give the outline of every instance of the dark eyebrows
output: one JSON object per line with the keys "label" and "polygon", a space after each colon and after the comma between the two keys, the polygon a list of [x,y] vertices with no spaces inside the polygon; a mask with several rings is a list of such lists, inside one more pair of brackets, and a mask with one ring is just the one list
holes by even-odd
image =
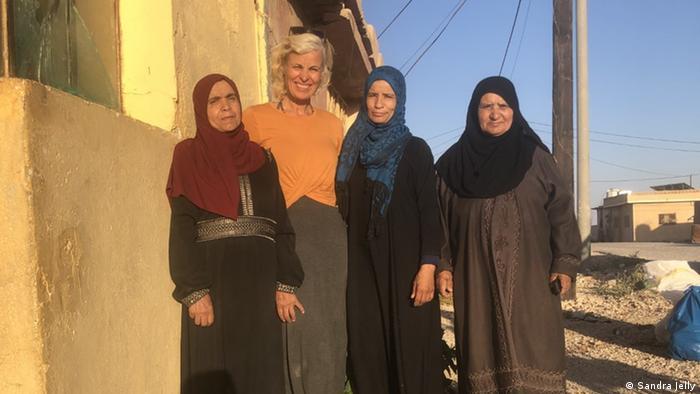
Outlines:
{"label": "dark eyebrows", "polygon": [[[220,96],[212,96],[210,97],[209,97],[207,102],[209,103],[213,103],[223,98]],[[235,92],[233,92],[229,94],[224,98],[229,99],[234,98],[238,98],[238,97]]]}

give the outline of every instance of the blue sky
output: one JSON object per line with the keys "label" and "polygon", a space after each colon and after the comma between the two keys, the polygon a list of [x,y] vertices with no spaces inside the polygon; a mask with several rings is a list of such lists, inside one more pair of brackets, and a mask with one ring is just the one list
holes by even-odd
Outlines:
{"label": "blue sky", "polygon": [[[620,182],[626,180],[693,174],[694,187],[700,186],[700,45],[700,0],[590,0],[588,4],[589,38],[589,124],[592,132],[614,133],[646,138],[675,139],[685,143],[673,143],[592,133],[591,139],[653,147],[645,149],[591,141],[591,206],[601,204],[603,193],[609,188],[647,192],[651,185],[690,181],[684,178]],[[408,75],[407,122],[413,133],[427,140],[436,158],[458,138],[463,128],[469,98],[476,83],[484,77],[498,74],[518,2],[514,0],[469,0],[436,43]],[[546,143],[551,146],[551,123],[552,49],[552,0],[523,0],[503,74],[513,81],[518,92],[522,113]],[[380,39],[380,48],[386,64],[401,67],[461,0],[414,0]],[[408,0],[364,0],[363,5],[366,20],[380,32]],[[697,152],[664,151],[659,148],[692,150]],[[635,169],[615,167],[601,161]]]}

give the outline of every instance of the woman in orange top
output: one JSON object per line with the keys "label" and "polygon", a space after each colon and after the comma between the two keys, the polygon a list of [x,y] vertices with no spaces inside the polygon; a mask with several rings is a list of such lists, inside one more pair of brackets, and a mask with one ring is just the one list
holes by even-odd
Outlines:
{"label": "woman in orange top", "polygon": [[[280,181],[291,221],[296,233],[296,249],[305,273],[304,285],[300,288],[278,285],[278,290],[296,293],[306,310],[306,314],[296,314],[294,325],[286,325],[285,359],[287,363],[287,391],[296,394],[343,393],[345,370],[346,346],[345,294],[347,271],[346,240],[345,226],[337,210],[334,182],[337,159],[342,145],[343,131],[341,121],[329,112],[312,106],[311,98],[328,85],[332,63],[332,47],[327,41],[312,33],[302,32],[288,36],[272,50],[272,84],[275,101],[251,107],[244,112],[243,118],[252,140],[271,150],[275,156],[279,170]],[[277,299],[280,304],[290,303],[294,300]],[[287,295],[278,291],[278,299]]]}

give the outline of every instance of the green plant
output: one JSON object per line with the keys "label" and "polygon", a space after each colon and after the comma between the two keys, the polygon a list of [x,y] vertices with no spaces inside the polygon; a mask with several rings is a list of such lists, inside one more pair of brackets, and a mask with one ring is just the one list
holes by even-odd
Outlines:
{"label": "green plant", "polygon": [[603,282],[598,286],[594,288],[595,292],[601,295],[606,295],[619,297],[628,295],[636,291],[642,290],[651,287],[651,283],[647,277],[642,265],[636,265],[622,270],[616,274],[613,280]]}

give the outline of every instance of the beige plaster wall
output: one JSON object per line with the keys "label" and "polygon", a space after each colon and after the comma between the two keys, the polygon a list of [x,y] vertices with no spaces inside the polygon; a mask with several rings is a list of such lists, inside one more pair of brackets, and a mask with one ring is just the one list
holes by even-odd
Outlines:
{"label": "beige plaster wall", "polygon": [[38,266],[34,228],[35,220],[32,208],[33,195],[31,187],[31,178],[33,171],[29,158],[29,143],[25,108],[27,83],[21,80],[0,78],[0,134],[3,142],[0,146],[0,220],[3,224],[0,228],[0,297],[3,301],[3,321],[0,325],[0,393],[44,393],[44,369],[39,307],[37,299],[37,270]]}
{"label": "beige plaster wall", "polygon": [[257,43],[258,31],[256,27],[257,19],[255,1],[226,0],[172,0],[172,9],[175,40],[175,63],[177,72],[178,100],[176,120],[176,128],[181,136],[193,136],[195,132],[192,99],[192,91],[197,81],[206,74],[217,73],[228,75],[237,83],[244,107],[257,103],[261,97],[259,80],[260,74],[258,68]]}
{"label": "beige plaster wall", "polygon": [[[668,202],[665,203],[634,204],[634,209],[635,241],[646,242],[660,241],[665,242],[682,242],[691,240],[691,232],[692,218],[694,215],[694,202],[682,202],[672,203]],[[664,213],[676,214],[677,224],[660,225],[658,215]]]}
{"label": "beige plaster wall", "polygon": [[[25,223],[33,230],[35,257],[20,249],[12,261],[24,270],[34,267],[31,278],[23,279],[22,286],[36,289],[40,311],[34,316],[42,330],[38,338],[20,338],[43,346],[43,360],[46,367],[46,393],[173,393],[178,391],[179,375],[179,306],[170,297],[172,286],[168,272],[167,252],[169,209],[164,192],[175,136],[71,95],[31,82],[23,82],[10,96],[24,95],[24,106],[15,116],[23,118],[29,180],[23,184],[31,198],[29,212],[10,222]],[[17,291],[23,296],[32,292]],[[30,237],[17,238],[18,243]],[[1,163],[8,162],[3,154]]]}
{"label": "beige plaster wall", "polygon": [[[173,27],[171,0],[119,0],[119,7],[121,70],[121,92],[123,112],[129,116],[165,130],[171,130],[174,126],[177,101],[177,91],[174,50]],[[154,15],[161,16],[154,19]]]}

